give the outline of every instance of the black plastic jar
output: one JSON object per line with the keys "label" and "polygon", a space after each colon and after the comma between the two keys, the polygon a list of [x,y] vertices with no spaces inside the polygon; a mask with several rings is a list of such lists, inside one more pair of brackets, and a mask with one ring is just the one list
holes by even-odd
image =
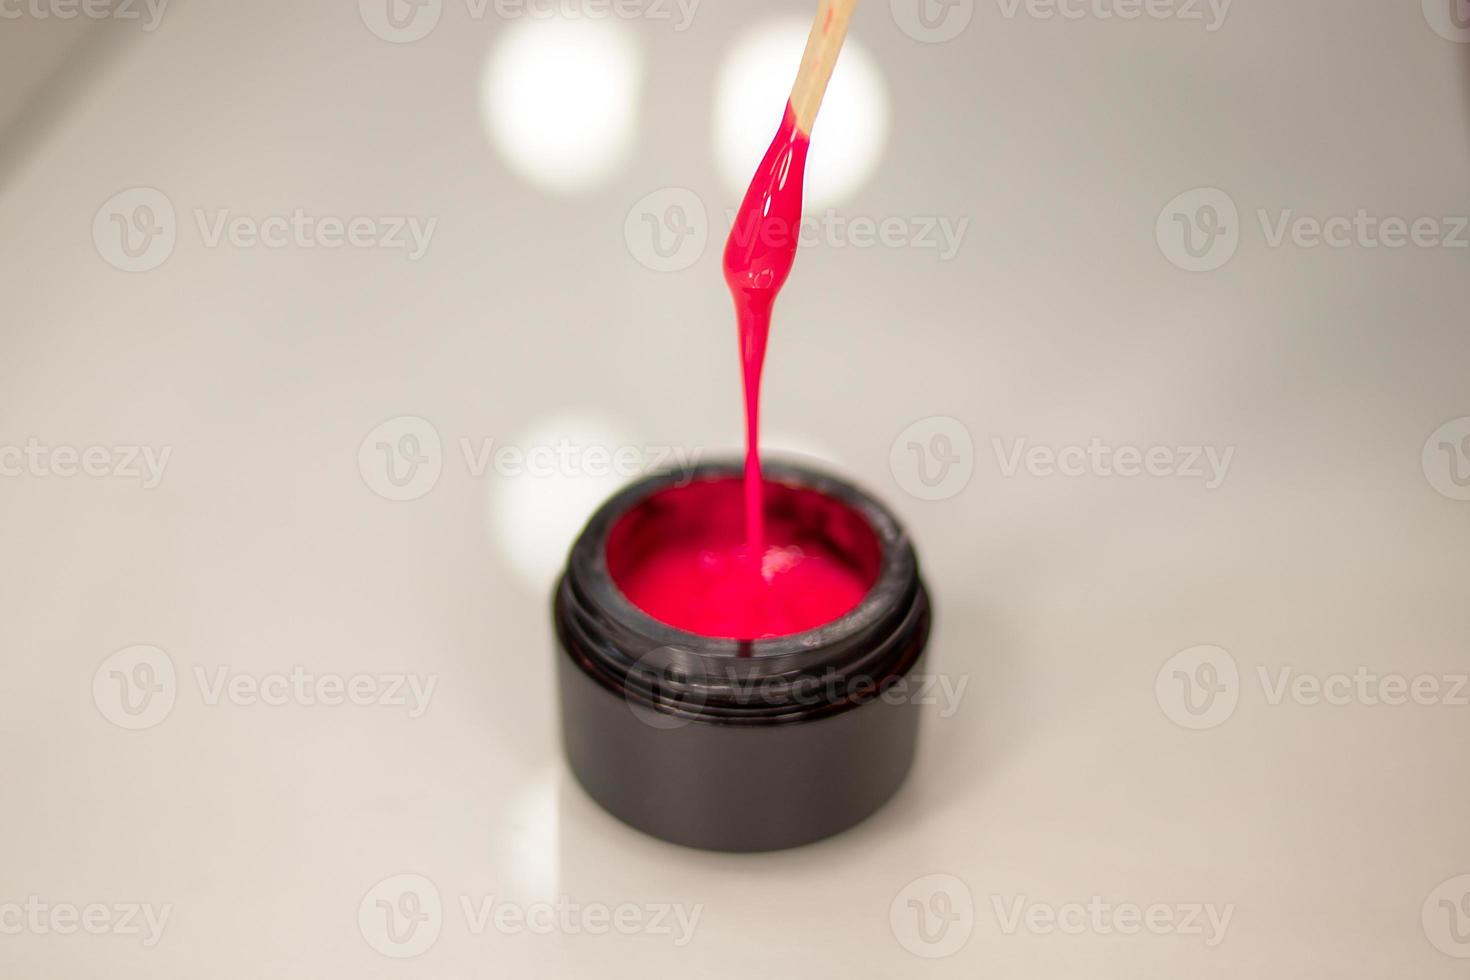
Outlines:
{"label": "black plastic jar", "polygon": [[609,566],[609,547],[631,536],[658,535],[672,496],[703,483],[740,480],[739,464],[723,463],[651,476],[619,492],[595,513],[575,543],[553,599],[563,740],[570,769],[589,794],[611,813],[639,830],[675,843],[722,851],[767,851],[809,843],[844,830],[876,811],[899,788],[912,763],[918,724],[915,679],[931,627],[929,601],[909,539],[890,512],[867,493],[804,465],[766,463],[766,514],[805,523],[830,552],[870,566],[872,585],[856,608],[823,626],[787,636],[754,640],[716,639],[676,628],[652,618],[626,598]]}

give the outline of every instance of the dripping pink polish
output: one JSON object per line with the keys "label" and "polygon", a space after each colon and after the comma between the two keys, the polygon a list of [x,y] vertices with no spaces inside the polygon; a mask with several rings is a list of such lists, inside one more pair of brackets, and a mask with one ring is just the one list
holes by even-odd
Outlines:
{"label": "dripping pink polish", "polygon": [[746,425],[745,500],[746,544],[750,556],[763,556],[765,548],[759,444],[759,408],[761,381],[774,303],[792,268],[798,244],[808,137],[799,131],[793,109],[788,102],[782,122],[746,192],[728,237],[723,258],[724,275],[736,310],[743,383]]}

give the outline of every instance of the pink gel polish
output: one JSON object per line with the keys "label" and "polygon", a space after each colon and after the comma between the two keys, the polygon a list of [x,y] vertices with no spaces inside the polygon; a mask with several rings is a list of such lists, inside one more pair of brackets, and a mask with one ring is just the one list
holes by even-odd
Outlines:
{"label": "pink gel polish", "polygon": [[[664,840],[696,847],[735,852],[775,850],[820,840],[863,820],[899,790],[914,756],[920,714],[917,685],[930,630],[930,606],[913,549],[897,520],[876,498],[834,476],[788,461],[766,460],[763,491],[769,555],[800,551],[805,559],[759,582],[723,563],[743,548],[744,471],[737,461],[703,463],[691,473],[669,471],[651,475],[619,491],[592,515],[573,547],[552,603],[563,748],[573,775],[595,801],[628,824]],[[793,633],[740,639],[773,627]]]}
{"label": "pink gel polish", "polygon": [[776,850],[820,840],[864,820],[896,792],[912,765],[918,729],[918,700],[906,694],[924,660],[931,624],[929,598],[911,542],[894,516],[875,497],[835,476],[791,461],[760,459],[759,398],[773,306],[794,262],[799,236],[807,142],[788,103],[786,115],[740,206],[725,249],[723,267],[737,316],[747,435],[745,462],[708,462],[687,473],[657,472],[618,492],[594,513],[574,544],[552,600],[563,747],[570,769],[590,797],[625,823],[669,842],[736,853]]}
{"label": "pink gel polish", "polygon": [[735,218],[723,255],[724,274],[736,311],[747,431],[743,487],[730,508],[734,486],[719,484],[697,490],[686,489],[664,506],[682,511],[647,545],[637,549],[638,561],[610,561],[616,581],[633,603],[661,622],[705,636],[745,640],[784,636],[809,630],[840,617],[859,604],[873,579],[855,572],[852,556],[836,553],[797,522],[768,520],[759,449],[759,407],[761,380],[774,303],[793,266],[799,240],[805,162],[809,143],[788,103],[781,124],[751,182]]}
{"label": "pink gel polish", "polygon": [[878,544],[870,529],[842,503],[817,493],[773,484],[763,487],[763,498],[773,501],[766,523],[767,542],[758,575],[749,574],[741,522],[744,488],[739,480],[705,480],[663,491],[626,515],[612,530],[608,541],[607,564],[613,580],[632,603],[662,623],[703,636],[743,640],[784,636],[809,630],[842,617],[857,606],[874,583],[879,563]]}
{"label": "pink gel polish", "polygon": [[767,525],[759,449],[759,404],[762,373],[775,300],[792,269],[798,244],[805,162],[810,140],[797,129],[795,114],[788,103],[781,125],[747,189],[726,243],[722,267],[736,310],[747,433],[741,513],[729,513],[728,498],[735,488],[720,484],[713,489],[687,493],[667,505],[686,511],[677,534],[667,533],[616,579],[633,603],[665,623],[707,636],[748,640],[799,633],[830,621],[855,608],[872,582],[855,574],[847,556],[833,554],[791,522]]}
{"label": "pink gel polish", "polygon": [[765,545],[759,443],[759,407],[761,380],[774,302],[791,271],[798,245],[804,177],[809,138],[798,130],[794,112],[788,103],[782,123],[747,189],[727,240],[723,261],[724,274],[736,310],[743,383],[747,436],[745,471],[745,509],[746,543],[749,556],[764,556]]}

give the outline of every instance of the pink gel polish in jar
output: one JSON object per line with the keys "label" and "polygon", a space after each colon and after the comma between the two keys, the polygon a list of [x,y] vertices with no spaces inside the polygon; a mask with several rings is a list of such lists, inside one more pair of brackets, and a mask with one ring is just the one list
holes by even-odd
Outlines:
{"label": "pink gel polish in jar", "polygon": [[891,513],[866,492],[811,467],[767,461],[764,470],[765,561],[771,579],[755,584],[744,572],[744,466],[734,462],[648,477],[615,495],[594,514],[573,547],[554,599],[562,736],[571,770],[587,792],[612,814],[640,830],[676,843],[723,851],[766,851],[810,843],[850,827],[878,809],[900,787],[913,759],[919,715],[914,674],[921,663],[930,628],[930,604],[909,539]]}
{"label": "pink gel polish in jar", "polygon": [[732,480],[702,480],[664,489],[621,518],[611,530],[607,547],[609,571],[615,584],[633,604],[661,623],[704,636],[740,640],[780,637],[811,630],[840,618],[858,605],[877,579],[880,551],[876,536],[846,505],[813,491],[775,484],[764,486],[762,496],[769,511],[758,566],[742,521],[746,487]]}

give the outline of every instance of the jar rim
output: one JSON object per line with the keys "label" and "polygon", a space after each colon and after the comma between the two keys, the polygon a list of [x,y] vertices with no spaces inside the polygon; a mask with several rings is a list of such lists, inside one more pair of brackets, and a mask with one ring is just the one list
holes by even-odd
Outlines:
{"label": "jar rim", "polygon": [[658,620],[632,602],[615,581],[608,567],[607,542],[613,528],[624,515],[660,492],[698,481],[711,481],[743,477],[741,462],[721,459],[702,463],[691,469],[674,469],[657,472],[622,489],[597,509],[574,544],[568,569],[588,590],[592,600],[614,618],[663,646],[691,649],[705,656],[756,660],[795,656],[843,641],[872,628],[888,615],[893,600],[916,575],[916,558],[906,534],[890,511],[872,496],[851,483],[800,462],[778,457],[762,462],[763,479],[793,488],[817,492],[842,504],[866,522],[876,538],[879,550],[877,575],[859,603],[843,615],[811,629],[781,636],[746,640],[703,635]]}
{"label": "jar rim", "polygon": [[[778,459],[763,465],[767,480],[820,493],[848,507],[869,525],[879,543],[879,568],[874,583],[856,607],[826,624],[790,635],[749,640],[705,636],[661,622],[636,606],[618,587],[607,566],[606,541],[618,519],[648,498],[682,481],[732,478],[742,473],[739,461],[713,461],[688,470],[656,473],[621,490],[596,511],[573,546],[566,571],[556,591],[556,623],[562,642],[584,669],[627,697],[706,719],[775,720],[846,708],[851,700],[833,683],[881,685],[909,669],[928,632],[928,604],[909,537],[891,513],[867,492],[802,462]],[[815,683],[840,692],[824,700],[802,695]]]}

